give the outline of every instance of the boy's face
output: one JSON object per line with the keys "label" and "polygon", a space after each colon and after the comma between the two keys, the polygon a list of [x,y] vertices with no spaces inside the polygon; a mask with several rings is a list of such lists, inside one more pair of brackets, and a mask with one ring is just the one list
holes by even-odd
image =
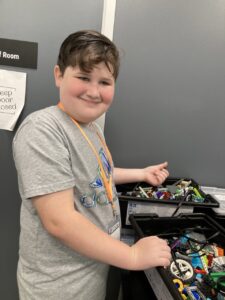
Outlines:
{"label": "boy's face", "polygon": [[70,66],[66,68],[64,74],[62,75],[58,66],[55,66],[54,72],[56,85],[59,89],[60,93],[60,100],[64,106],[66,112],[70,114],[73,118],[79,122],[83,123],[87,123],[91,122],[95,120],[108,110],[112,102],[114,94],[115,84],[115,80],[112,74],[108,69],[106,65],[102,62],[97,65],[89,74],[83,71],[78,67],[72,67]]}

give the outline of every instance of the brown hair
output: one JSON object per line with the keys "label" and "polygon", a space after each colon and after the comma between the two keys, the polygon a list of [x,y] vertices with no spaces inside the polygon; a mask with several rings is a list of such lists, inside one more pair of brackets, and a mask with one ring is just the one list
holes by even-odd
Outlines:
{"label": "brown hair", "polygon": [[117,78],[119,70],[120,59],[119,56],[119,52],[113,42],[110,41],[107,37],[96,31],[90,30],[83,30],[70,34],[63,42],[60,48],[60,50],[57,63],[63,75],[65,70],[69,66],[73,67],[78,66],[82,71],[89,72],[99,63],[104,62],[109,70],[112,74],[115,79]]}

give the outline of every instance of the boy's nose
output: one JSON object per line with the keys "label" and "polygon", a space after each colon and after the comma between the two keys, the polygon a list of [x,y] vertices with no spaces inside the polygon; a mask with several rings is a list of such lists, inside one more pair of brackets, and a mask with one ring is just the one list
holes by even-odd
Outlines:
{"label": "boy's nose", "polygon": [[92,97],[90,98],[95,98],[99,97],[99,88],[97,84],[90,84],[88,87],[87,91],[86,92],[87,96]]}

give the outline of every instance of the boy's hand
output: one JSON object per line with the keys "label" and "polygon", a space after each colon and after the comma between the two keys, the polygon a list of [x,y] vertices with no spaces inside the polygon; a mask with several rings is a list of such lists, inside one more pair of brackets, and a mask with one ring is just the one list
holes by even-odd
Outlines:
{"label": "boy's hand", "polygon": [[169,175],[169,173],[167,169],[168,163],[166,162],[160,164],[147,167],[143,169],[144,173],[144,181],[154,186],[158,186],[158,185],[162,184]]}
{"label": "boy's hand", "polygon": [[166,241],[155,236],[151,236],[149,237],[143,238],[138,241],[131,247],[132,255],[132,269],[135,270],[144,270],[153,267],[161,266],[165,267],[169,265],[171,260],[171,250]]}

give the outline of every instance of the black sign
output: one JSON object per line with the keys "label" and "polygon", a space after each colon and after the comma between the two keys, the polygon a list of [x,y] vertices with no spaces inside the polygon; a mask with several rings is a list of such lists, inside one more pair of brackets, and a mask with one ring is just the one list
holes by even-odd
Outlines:
{"label": "black sign", "polygon": [[38,44],[33,42],[22,41],[7,39],[0,38],[0,65],[14,66],[15,67],[28,68],[37,69],[37,60],[38,48]]}

